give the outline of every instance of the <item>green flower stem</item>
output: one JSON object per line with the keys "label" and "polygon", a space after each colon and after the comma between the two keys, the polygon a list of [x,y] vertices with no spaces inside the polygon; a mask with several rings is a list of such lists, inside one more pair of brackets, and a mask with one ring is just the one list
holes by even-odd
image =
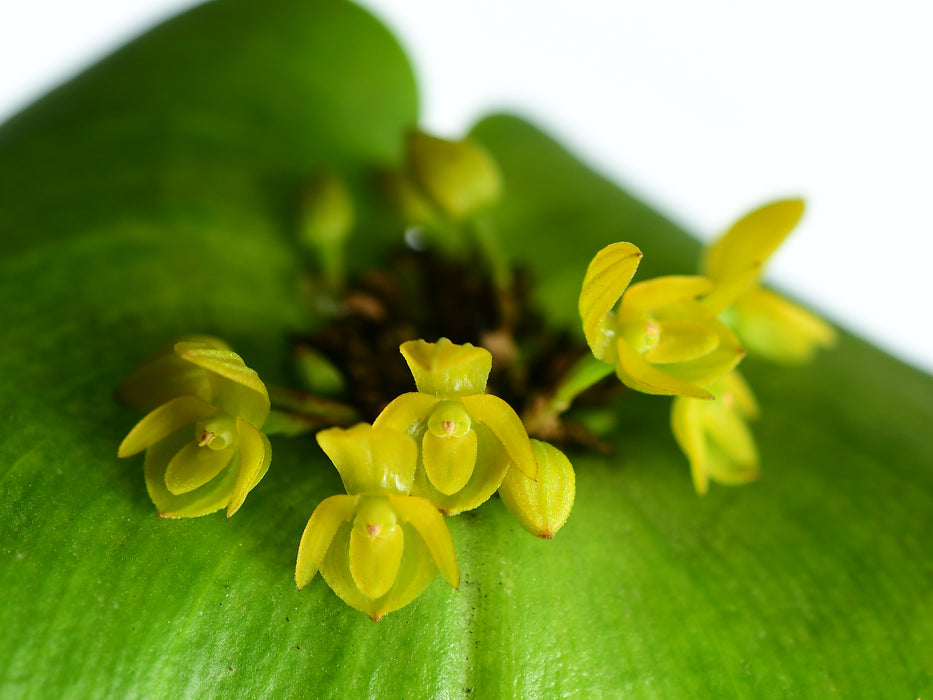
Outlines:
{"label": "green flower stem", "polygon": [[587,353],[570,368],[561,381],[550,402],[550,407],[559,413],[566,411],[570,406],[577,396],[614,372],[614,365],[602,361]]}
{"label": "green flower stem", "polygon": [[523,419],[529,434],[534,435],[548,433],[548,428],[556,423],[558,416],[567,411],[578,396],[601,380],[614,372],[614,366],[602,361],[587,353],[576,362],[566,373],[549,399],[534,403]]}
{"label": "green flower stem", "polygon": [[496,233],[495,227],[489,215],[482,214],[471,219],[466,225],[470,233],[475,240],[479,250],[489,266],[497,294],[497,302],[501,318],[501,329],[511,331],[514,327],[516,316],[515,304],[512,295],[514,276],[507,256]]}
{"label": "green flower stem", "polygon": [[[269,386],[269,393],[272,404],[280,415],[294,414],[310,420],[308,429],[312,430],[318,427],[341,426],[349,426],[361,420],[360,414],[354,408],[346,404],[302,391],[275,386]],[[289,430],[273,431],[289,433]]]}

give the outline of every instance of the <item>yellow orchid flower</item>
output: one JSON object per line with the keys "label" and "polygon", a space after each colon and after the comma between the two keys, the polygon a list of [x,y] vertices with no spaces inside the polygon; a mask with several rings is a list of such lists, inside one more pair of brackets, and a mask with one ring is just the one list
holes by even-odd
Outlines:
{"label": "yellow orchid flower", "polygon": [[375,620],[408,604],[434,579],[439,570],[453,588],[459,586],[459,572],[450,533],[439,510],[426,499],[408,495],[413,483],[418,451],[415,442],[408,435],[363,424],[348,429],[332,428],[318,433],[317,441],[339,471],[348,494],[326,498],[315,509],[302,535],[297,559],[295,579],[299,589],[305,587],[319,570],[331,589],[350,606],[365,613]]}
{"label": "yellow orchid flower", "polygon": [[146,408],[158,403],[128,434],[118,449],[118,457],[127,457],[145,451],[145,475],[148,492],[162,518],[196,517],[226,508],[228,518],[234,514],[267,471],[271,458],[271,447],[267,438],[260,430],[270,410],[268,391],[256,373],[222,342],[212,338],[197,337],[172,344],[147,359],[131,374],[118,391],[118,395],[135,406]]}
{"label": "yellow orchid flower", "polygon": [[485,349],[468,344],[457,345],[443,337],[435,344],[422,340],[405,342],[400,349],[413,374],[418,391],[401,395],[391,402],[374,421],[375,426],[399,431],[415,439],[420,448],[412,493],[426,497],[447,514],[454,514],[477,507],[488,499],[500,485],[510,463],[532,480],[536,478],[537,465],[529,437],[520,419],[511,407],[500,398],[484,393],[491,366],[491,354]]}
{"label": "yellow orchid flower", "polygon": [[674,399],[671,417],[672,430],[676,441],[688,458],[696,491],[701,495],[707,493],[710,479],[727,484],[742,484],[757,479],[759,464],[758,452],[747,422],[758,417],[759,409],[751,389],[738,372],[734,370],[709,387],[716,399],[711,401],[680,397]]}
{"label": "yellow orchid flower", "polygon": [[810,361],[818,349],[831,346],[837,337],[832,326],[813,313],[773,292],[762,288],[759,283],[764,264],[796,226],[803,214],[805,204],[799,199],[788,199],[769,204],[751,212],[737,222],[707,250],[702,263],[702,273],[716,282],[716,288],[702,301],[713,313],[721,314],[749,351],[779,363],[795,364]]}
{"label": "yellow orchid flower", "polygon": [[585,276],[579,300],[579,309],[587,342],[595,358],[616,366],[616,372],[621,381],[631,388],[645,393],[709,398],[713,395],[704,388],[734,368],[745,354],[733,333],[714,316],[699,300],[713,291],[714,283],[709,278],[693,276],[665,276],[628,286],[642,258],[642,252],[631,243],[619,242],[602,249],[591,262]]}

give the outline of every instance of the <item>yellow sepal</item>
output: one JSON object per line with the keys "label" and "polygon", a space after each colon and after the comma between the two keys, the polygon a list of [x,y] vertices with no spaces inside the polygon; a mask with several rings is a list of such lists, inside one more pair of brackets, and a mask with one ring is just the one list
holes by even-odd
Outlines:
{"label": "yellow sepal", "polygon": [[537,465],[529,437],[522,421],[508,403],[493,395],[482,394],[473,396],[466,396],[461,399],[473,421],[484,424],[496,437],[508,454],[513,465],[534,481],[537,477]]}
{"label": "yellow sepal", "polygon": [[189,341],[183,341],[175,344],[175,351],[182,359],[207,371],[207,375],[211,390],[210,403],[230,414],[242,418],[256,427],[261,428],[270,410],[270,402],[267,389],[255,371],[247,367],[240,356],[229,350],[218,348],[206,343]]}
{"label": "yellow sepal", "polygon": [[[179,396],[195,396],[210,403],[210,387],[206,373],[200,368],[181,358],[175,351],[175,341],[161,348],[140,362],[130,373],[117,389],[116,397],[128,405],[143,411],[149,411]],[[224,350],[230,350],[226,343],[214,337],[198,335],[185,337],[180,340],[193,342]]]}
{"label": "yellow sepal", "polygon": [[423,340],[409,341],[400,345],[400,351],[407,363],[414,378],[418,392],[441,398],[457,398],[465,395],[482,394],[485,390],[493,358],[487,349],[469,344],[455,344],[446,338],[441,338],[435,343],[430,343]]}
{"label": "yellow sepal", "polygon": [[704,274],[720,281],[745,273],[751,267],[762,264],[768,259],[797,225],[804,212],[804,201],[796,198],[775,202],[761,207],[744,216],[738,221],[706,251],[702,266]]}
{"label": "yellow sepal", "polygon": [[243,504],[247,495],[259,482],[268,470],[271,460],[271,446],[267,436],[242,419],[237,419],[238,437],[237,447],[240,458],[240,466],[237,479],[228,503],[226,514],[228,518],[235,514]]}
{"label": "yellow sepal", "polygon": [[304,530],[300,541],[297,560],[295,578],[299,590],[311,581],[321,565],[340,526],[352,520],[361,496],[336,495],[325,499],[315,509]]}
{"label": "yellow sepal", "polygon": [[459,585],[459,572],[452,538],[443,517],[436,507],[428,500],[413,496],[406,497],[389,495],[389,499],[402,521],[411,525],[426,545],[434,562],[447,582],[456,589]]}
{"label": "yellow sepal", "polygon": [[406,494],[411,490],[418,457],[418,447],[414,440],[406,434],[395,430],[360,423],[348,429],[332,428],[317,433],[317,441],[339,472],[347,493],[351,494],[384,492]]}
{"label": "yellow sepal", "polygon": [[781,364],[801,364],[811,361],[819,349],[832,346],[836,340],[836,332],[832,326],[815,314],[769,290],[756,288],[740,298],[735,307],[734,325],[736,332],[751,352]]}
{"label": "yellow sepal", "polygon": [[642,252],[631,243],[619,242],[607,246],[598,252],[589,265],[585,275],[578,303],[585,339],[595,357],[613,363],[614,358],[607,359],[607,352],[611,355],[611,334],[609,330],[609,317],[612,310],[627,288],[642,258]]}

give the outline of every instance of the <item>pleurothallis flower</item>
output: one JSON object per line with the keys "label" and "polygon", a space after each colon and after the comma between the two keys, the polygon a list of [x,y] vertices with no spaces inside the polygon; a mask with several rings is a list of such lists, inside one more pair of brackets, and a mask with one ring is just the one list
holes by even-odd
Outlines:
{"label": "pleurothallis flower", "polygon": [[699,276],[663,276],[629,286],[642,257],[641,251],[629,242],[618,242],[605,247],[596,254],[587,269],[579,299],[579,310],[587,343],[596,359],[615,365],[616,374],[624,384],[642,393],[687,396],[707,400],[713,396],[705,387],[734,368],[746,353],[737,338],[700,300],[714,290],[714,280]]}
{"label": "pleurothallis flower", "polygon": [[125,437],[118,449],[118,457],[128,457],[145,450],[145,479],[148,492],[161,518],[198,517],[226,508],[227,517],[234,515],[267,471],[271,460],[271,445],[261,429],[270,411],[269,393],[258,375],[221,340],[205,336],[188,337],[161,349],[142,362],[127,378],[117,392],[118,397],[132,406],[149,412]]}
{"label": "pleurothallis flower", "polygon": [[508,469],[517,468],[533,481],[537,477],[537,464],[530,440],[521,419],[505,401],[485,392],[492,361],[491,355],[486,349],[469,344],[457,345],[444,337],[434,343],[419,340],[403,343],[400,350],[412,373],[418,391],[404,394],[391,401],[374,422],[375,426],[395,430],[411,436],[420,448],[412,493],[428,498],[446,514],[451,515],[478,507],[498,489]]}
{"label": "pleurothallis flower", "polygon": [[675,397],[672,405],[671,424],[675,439],[689,461],[694,485],[699,496],[707,493],[710,480],[725,484],[737,485],[756,480],[759,474],[759,455],[747,422],[757,419],[759,408],[751,389],[738,371],[734,370],[709,387],[714,396],[713,400]]}
{"label": "pleurothallis flower", "polygon": [[326,498],[315,509],[302,535],[296,565],[296,583],[300,590],[310,583],[318,571],[336,594],[350,606],[365,613],[375,620],[408,604],[421,593],[440,571],[447,582],[456,589],[459,584],[459,574],[452,539],[440,511],[427,499],[409,495],[414,479],[418,449],[411,437],[401,433],[360,423],[348,429],[333,428],[318,432],[317,441],[339,472],[347,493]]}

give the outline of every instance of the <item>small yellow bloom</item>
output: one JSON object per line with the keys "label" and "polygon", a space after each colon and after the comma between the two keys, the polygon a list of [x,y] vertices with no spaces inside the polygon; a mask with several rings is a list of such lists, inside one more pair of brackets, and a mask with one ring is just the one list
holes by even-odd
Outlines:
{"label": "small yellow bloom", "polygon": [[766,205],[748,214],[737,222],[707,250],[702,265],[703,274],[714,280],[717,287],[702,301],[713,313],[722,314],[724,319],[735,331],[744,346],[751,352],[780,363],[795,364],[811,360],[818,349],[831,346],[835,341],[836,335],[833,327],[811,312],[773,292],[763,289],[759,282],[765,263],[795,227],[803,214],[804,204],[801,199],[789,199]]}
{"label": "small yellow bloom", "polygon": [[118,457],[127,457],[145,450],[145,474],[148,491],[162,518],[199,517],[225,507],[229,518],[236,512],[267,471],[271,458],[271,447],[267,438],[260,430],[270,410],[268,393],[259,376],[222,342],[211,338],[199,337],[172,344],[149,357],[131,374],[118,391],[118,395],[134,405],[146,408],[158,403],[129,433],[119,447]]}
{"label": "small yellow bloom", "polygon": [[698,300],[712,291],[714,283],[706,277],[683,276],[666,276],[628,286],[643,255],[638,248],[628,242],[619,242],[606,247],[598,253],[588,267],[579,299],[579,309],[587,342],[596,358],[615,365],[620,380],[631,388],[646,393],[711,398],[711,393],[704,388],[734,368],[744,355],[744,351],[731,331]]}
{"label": "small yellow bloom", "polygon": [[411,436],[421,448],[412,493],[426,497],[449,515],[475,508],[487,500],[499,487],[510,463],[532,479],[536,479],[537,465],[528,435],[520,419],[511,407],[500,398],[484,393],[491,366],[491,355],[487,350],[469,344],[457,345],[443,337],[436,343],[428,343],[422,340],[405,342],[400,349],[413,374],[418,391],[401,395],[391,402],[374,421],[375,426],[392,429]]}
{"label": "small yellow bloom", "polygon": [[449,584],[455,588],[459,586],[459,574],[450,533],[438,509],[426,499],[408,495],[412,485],[417,457],[417,445],[406,435],[361,423],[349,429],[333,428],[320,432],[317,437],[319,444],[338,469],[348,493],[327,498],[314,511],[301,538],[295,576],[299,589],[305,587],[319,570],[331,589],[349,605],[367,614],[374,620],[402,607],[418,596],[440,571]]}
{"label": "small yellow bloom", "polygon": [[759,458],[753,437],[746,422],[757,418],[759,409],[750,388],[738,372],[733,371],[709,387],[715,397],[713,401],[679,397],[674,399],[671,417],[672,429],[676,440],[689,460],[696,492],[701,495],[707,492],[710,479],[727,484],[743,484],[758,478]]}

